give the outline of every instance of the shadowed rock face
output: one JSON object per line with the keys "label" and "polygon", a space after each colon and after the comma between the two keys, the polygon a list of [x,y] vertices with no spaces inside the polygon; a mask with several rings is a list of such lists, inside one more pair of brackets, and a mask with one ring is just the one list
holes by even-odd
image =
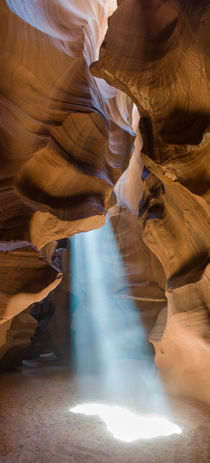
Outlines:
{"label": "shadowed rock face", "polygon": [[[1,207],[0,230],[0,265],[12,270],[13,288],[2,291],[2,310],[6,321],[57,284],[59,278],[49,262],[40,261],[40,250],[45,246],[45,256],[51,241],[102,226],[108,210],[126,268],[131,291],[138,304],[147,331],[152,330],[150,337],[156,351],[156,362],[170,391],[194,396],[209,402],[210,379],[206,370],[210,360],[209,241],[210,166],[209,157],[209,122],[210,118],[209,77],[210,45],[209,41],[210,7],[206,0],[126,0],[114,1],[84,0],[54,1],[8,0],[0,5],[2,42],[1,57],[2,75],[0,81],[2,112],[0,117],[1,145],[0,195]],[[13,297],[19,298],[18,311],[11,303]],[[133,111],[133,101],[136,105],[140,116],[140,122]],[[8,272],[2,272],[2,287],[5,278],[10,278]],[[133,153],[134,128],[138,132]],[[23,262],[21,274],[15,261]],[[24,287],[28,288],[27,297],[22,295]],[[33,290],[29,290],[32,279],[34,283]]]}

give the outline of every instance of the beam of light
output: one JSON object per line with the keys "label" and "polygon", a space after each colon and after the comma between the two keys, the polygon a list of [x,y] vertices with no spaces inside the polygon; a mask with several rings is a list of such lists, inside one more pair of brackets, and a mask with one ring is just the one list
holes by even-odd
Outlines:
{"label": "beam of light", "polygon": [[140,415],[132,412],[125,408],[96,403],[85,403],[71,408],[70,411],[77,414],[96,415],[100,417],[106,424],[108,430],[113,436],[116,439],[129,443],[139,439],[150,439],[163,436],[165,437],[174,434],[181,434],[182,432],[180,427],[166,419],[157,415]]}
{"label": "beam of light", "polygon": [[[76,375],[77,387],[82,393],[83,401],[90,399],[85,377],[96,376],[103,395],[97,396],[97,400],[108,400],[117,404],[127,406],[141,405],[141,411],[161,415],[168,415],[168,406],[153,359],[153,354],[146,336],[145,331],[133,300],[122,296],[129,294],[125,271],[109,218],[107,220],[105,226],[97,230],[75,235],[71,238],[71,283],[73,320],[72,327],[73,349],[73,364]],[[96,397],[92,395],[91,400],[95,401]]]}

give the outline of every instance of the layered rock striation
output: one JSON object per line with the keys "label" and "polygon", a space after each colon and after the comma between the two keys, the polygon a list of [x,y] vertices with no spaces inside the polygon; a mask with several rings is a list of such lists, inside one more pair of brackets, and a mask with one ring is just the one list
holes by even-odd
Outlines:
{"label": "layered rock striation", "polygon": [[116,6],[115,2],[89,1],[85,2],[42,1],[17,1],[1,1],[1,43],[0,56],[2,73],[0,85],[1,111],[0,123],[1,137],[0,199],[1,205],[0,236],[1,299],[0,304],[1,322],[5,322],[34,301],[42,299],[60,280],[59,272],[52,266],[47,254],[43,255],[42,248],[46,249],[49,243],[77,232],[85,231],[104,225],[106,211],[116,202],[113,187],[128,164],[135,134],[131,128],[132,102],[126,95],[92,76],[89,69],[90,61],[96,59],[99,47],[107,27],[107,19]]}
{"label": "layered rock striation", "polygon": [[93,64],[91,68],[94,75],[105,78],[108,83],[120,89],[130,96],[137,106],[140,114],[139,126],[143,140],[141,159],[144,165],[142,173],[143,192],[139,205],[139,221],[142,227],[142,237],[145,245],[156,256],[164,271],[166,280],[167,307],[162,310],[150,338],[156,348],[156,360],[170,391],[192,395],[210,402],[209,389],[210,334],[209,315],[210,310],[209,253],[209,204],[210,184],[209,123],[210,119],[209,92],[209,38],[210,10],[208,2],[143,0],[124,0],[109,21],[109,27],[101,48],[99,61]]}

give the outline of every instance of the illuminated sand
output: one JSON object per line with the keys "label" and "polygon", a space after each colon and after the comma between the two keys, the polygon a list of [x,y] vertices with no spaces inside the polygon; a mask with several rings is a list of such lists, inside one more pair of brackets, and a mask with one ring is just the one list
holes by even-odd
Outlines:
{"label": "illuminated sand", "polygon": [[87,404],[78,405],[70,409],[71,412],[90,416],[95,415],[100,417],[106,424],[108,429],[114,438],[118,439],[124,442],[132,442],[139,439],[150,439],[162,436],[168,436],[174,434],[181,434],[181,428],[176,425],[165,418],[160,417],[157,415],[148,415],[144,414],[138,415],[125,408],[114,405],[114,406],[104,404],[90,403],[85,403]]}
{"label": "illuminated sand", "polygon": [[[210,409],[204,404],[188,399],[175,399],[170,400],[171,415],[170,420],[182,429],[182,433],[151,439],[141,439],[134,442],[123,442],[113,437],[103,420],[97,416],[88,416],[72,413],[69,409],[80,404],[91,401],[99,402],[99,389],[97,389],[97,377],[87,378],[87,388],[92,384],[92,388],[89,394],[81,394],[76,390],[74,382],[69,373],[60,367],[42,367],[36,365],[25,367],[20,371],[2,375],[0,379],[0,390],[1,402],[0,409],[1,419],[4,424],[1,428],[0,451],[0,463],[117,463],[199,463],[209,463],[210,451],[209,439],[210,431]],[[140,414],[140,407],[136,407],[135,413]]]}

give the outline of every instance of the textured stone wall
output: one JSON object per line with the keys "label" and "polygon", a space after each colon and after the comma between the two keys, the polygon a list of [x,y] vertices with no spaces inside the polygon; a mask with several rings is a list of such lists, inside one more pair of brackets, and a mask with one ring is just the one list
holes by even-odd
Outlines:
{"label": "textured stone wall", "polygon": [[[170,391],[194,396],[210,402],[209,388],[210,336],[209,315],[210,311],[209,248],[210,149],[209,144],[209,117],[210,113],[209,96],[209,48],[210,3],[203,1],[198,2],[192,1],[124,0],[109,21],[109,27],[100,51],[100,59],[90,67],[94,75],[105,78],[110,84],[119,88],[132,98],[138,108],[140,116],[139,127],[143,138],[141,160],[144,166],[142,173],[143,190],[139,206],[138,222],[142,228],[142,239],[147,248],[158,260],[165,274],[165,294],[167,298],[167,305],[160,313],[150,338],[156,349],[156,362]],[[151,271],[151,275],[157,282],[157,276]],[[140,198],[136,196],[137,204]]]}
{"label": "textured stone wall", "polygon": [[1,63],[0,96],[2,109],[0,119],[1,140],[0,199],[1,208],[0,225],[0,267],[1,271],[0,302],[0,314],[2,324],[33,302],[41,299],[62,280],[56,268],[52,267],[47,249],[53,241],[73,234],[103,226],[108,208],[116,202],[113,188],[117,180],[128,165],[135,135],[132,129],[132,102],[127,96],[100,80],[93,78],[88,65],[96,58],[107,27],[107,19],[116,6],[115,2],[89,1],[85,2],[42,1],[15,1],[1,1],[0,9],[1,25],[0,59]]}

